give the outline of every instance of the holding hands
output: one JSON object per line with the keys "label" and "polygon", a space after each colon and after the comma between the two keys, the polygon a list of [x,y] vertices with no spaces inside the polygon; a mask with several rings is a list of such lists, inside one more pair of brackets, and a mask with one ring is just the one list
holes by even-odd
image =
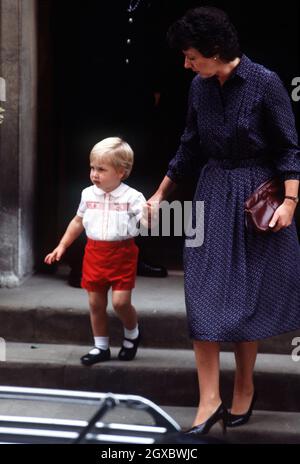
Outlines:
{"label": "holding hands", "polygon": [[151,228],[156,226],[159,218],[159,209],[160,203],[168,197],[176,188],[176,184],[167,176],[165,176],[159,187],[155,193],[149,198],[144,206],[143,211],[143,217],[141,221],[144,226]]}
{"label": "holding hands", "polygon": [[156,226],[158,222],[159,212],[159,206],[160,200],[154,195],[144,204],[143,209],[143,214],[141,222],[144,227],[148,228],[152,228]]}

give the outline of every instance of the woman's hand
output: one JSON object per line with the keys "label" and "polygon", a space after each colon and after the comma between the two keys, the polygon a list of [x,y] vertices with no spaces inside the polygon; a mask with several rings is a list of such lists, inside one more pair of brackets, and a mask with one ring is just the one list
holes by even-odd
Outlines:
{"label": "woman's hand", "polygon": [[56,261],[60,261],[60,260],[62,256],[65,252],[67,247],[63,244],[59,244],[53,251],[53,252],[47,255],[44,260],[45,263],[50,265],[54,262]]}
{"label": "woman's hand", "polygon": [[153,227],[157,225],[157,221],[159,217],[159,207],[160,203],[168,197],[176,188],[178,185],[167,176],[165,176],[159,187],[153,195],[147,200],[144,215],[144,217],[148,224],[148,227]]}
{"label": "woman's hand", "polygon": [[269,224],[269,227],[275,232],[276,232],[287,227],[291,225],[295,210],[297,204],[292,200],[288,199],[286,199],[275,211],[273,216]]}
{"label": "woman's hand", "polygon": [[163,194],[158,191],[147,200],[147,205],[151,207],[151,206],[159,204],[163,199]]}

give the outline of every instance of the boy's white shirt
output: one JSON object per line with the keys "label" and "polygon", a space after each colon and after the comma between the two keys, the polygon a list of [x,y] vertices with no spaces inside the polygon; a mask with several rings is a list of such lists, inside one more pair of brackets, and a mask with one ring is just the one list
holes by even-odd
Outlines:
{"label": "boy's white shirt", "polygon": [[134,189],[123,183],[121,183],[117,188],[108,193],[94,185],[86,188],[82,191],[80,204],[77,211],[77,215],[83,218],[83,225],[85,229],[87,237],[94,240],[103,240],[107,241],[124,240],[137,236],[139,233],[139,227],[138,223],[141,219],[143,214],[143,210],[146,200],[142,193]]}

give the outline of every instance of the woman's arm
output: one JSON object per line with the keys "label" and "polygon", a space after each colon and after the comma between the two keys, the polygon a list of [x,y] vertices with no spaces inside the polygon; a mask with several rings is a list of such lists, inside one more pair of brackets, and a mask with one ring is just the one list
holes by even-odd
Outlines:
{"label": "woman's arm", "polygon": [[[277,155],[274,161],[279,174],[284,181],[285,187],[285,195],[296,197],[298,196],[300,173],[300,151],[298,143],[298,137],[295,124],[295,120],[289,95],[280,79],[276,73],[270,73],[268,85],[264,100],[267,126],[273,146]],[[291,199],[286,199],[276,210],[269,225],[275,232],[289,226],[292,222],[297,203]]]}
{"label": "woman's arm", "polygon": [[197,101],[196,95],[198,90],[199,80],[196,76],[192,81],[189,92],[188,107],[185,130],[180,140],[180,144],[176,154],[169,163],[167,172],[157,190],[147,201],[148,213],[148,218],[144,217],[144,222],[150,221],[155,222],[153,219],[157,213],[158,206],[161,201],[166,200],[169,195],[176,189],[178,183],[179,183],[198,168],[204,162],[201,158],[201,153],[200,144],[197,121],[197,110],[194,103]]}
{"label": "woman's arm", "polygon": [[206,160],[203,156],[199,134],[197,119],[199,110],[199,96],[201,92],[201,83],[197,75],[193,80],[190,86],[188,100],[186,122],[184,131],[180,139],[180,143],[176,153],[169,163],[166,176],[175,183],[178,184],[185,179],[189,178],[193,174],[200,169],[203,164],[205,164]]}
{"label": "woman's arm", "polygon": [[298,142],[298,136],[290,97],[287,91],[279,77],[275,72],[269,72],[264,100],[264,104],[266,125],[272,149],[275,155],[274,160],[278,172],[283,180],[300,179],[300,148]]}
{"label": "woman's arm", "polygon": [[166,200],[169,195],[177,188],[177,184],[166,175],[163,179],[157,190],[148,200],[143,211],[142,225],[147,228],[153,227],[157,225],[159,205],[162,201]]}
{"label": "woman's arm", "polygon": [[148,203],[158,202],[159,203],[164,200],[177,188],[177,184],[166,175],[163,179],[157,190],[154,194],[147,202]]}
{"label": "woman's arm", "polygon": [[81,234],[84,229],[82,222],[82,218],[80,216],[76,215],[69,224],[66,231],[57,247],[49,254],[45,258],[44,262],[47,264],[51,264],[56,261],[59,261],[66,250],[76,239]]}

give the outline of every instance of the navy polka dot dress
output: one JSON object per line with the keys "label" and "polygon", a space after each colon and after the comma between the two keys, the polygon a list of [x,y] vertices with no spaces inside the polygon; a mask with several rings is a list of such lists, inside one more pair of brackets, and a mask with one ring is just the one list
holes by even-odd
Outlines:
{"label": "navy polka dot dress", "polygon": [[201,168],[194,201],[204,201],[204,243],[197,247],[186,246],[184,250],[185,292],[188,323],[190,337],[197,340],[224,341],[232,342],[257,340],[300,328],[300,252],[295,222],[285,229],[264,235],[249,231],[245,228],[244,213],[244,202],[261,183],[276,174],[284,179],[300,179],[300,158],[294,119],[289,96],[277,74],[254,62],[244,55],[229,79],[221,86],[215,77],[206,79],[196,76],[191,85],[188,108],[187,123],[178,151],[170,163],[167,176],[177,183],[188,178],[190,171]]}

